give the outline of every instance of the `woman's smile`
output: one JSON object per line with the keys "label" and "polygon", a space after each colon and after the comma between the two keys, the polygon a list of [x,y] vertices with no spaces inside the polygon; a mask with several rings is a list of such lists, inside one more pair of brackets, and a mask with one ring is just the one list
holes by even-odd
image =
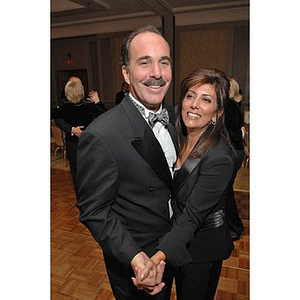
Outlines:
{"label": "woman's smile", "polygon": [[199,118],[202,117],[198,114],[190,112],[188,112],[187,115],[192,118]]}

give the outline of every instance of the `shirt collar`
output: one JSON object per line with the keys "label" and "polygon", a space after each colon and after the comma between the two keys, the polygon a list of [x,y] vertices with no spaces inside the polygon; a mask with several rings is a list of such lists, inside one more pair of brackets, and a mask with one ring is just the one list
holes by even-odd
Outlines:
{"label": "shirt collar", "polygon": [[[149,115],[150,111],[151,112],[153,113],[154,112],[150,110],[145,107],[141,102],[134,98],[132,94],[129,91],[129,95],[132,101],[136,102],[135,103],[143,108],[145,112],[145,116],[143,116],[147,119]],[[162,110],[162,105],[161,103],[160,107],[156,113],[160,113]]]}

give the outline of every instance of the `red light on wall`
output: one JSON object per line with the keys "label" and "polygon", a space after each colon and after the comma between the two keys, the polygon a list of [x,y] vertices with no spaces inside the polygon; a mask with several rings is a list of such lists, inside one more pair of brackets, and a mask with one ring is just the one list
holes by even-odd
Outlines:
{"label": "red light on wall", "polygon": [[74,64],[73,60],[72,59],[71,53],[68,53],[67,65],[70,66]]}

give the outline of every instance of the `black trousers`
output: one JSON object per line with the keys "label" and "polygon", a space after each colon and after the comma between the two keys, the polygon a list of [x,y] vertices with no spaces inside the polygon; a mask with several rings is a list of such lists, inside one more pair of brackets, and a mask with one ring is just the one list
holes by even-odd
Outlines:
{"label": "black trousers", "polygon": [[177,300],[213,300],[217,287],[221,271],[222,265],[222,261],[214,261],[216,262],[190,263],[178,268],[175,275],[176,283]]}
{"label": "black trousers", "polygon": [[70,169],[72,176],[74,184],[75,185],[77,169],[77,152],[78,140],[66,140],[66,150],[67,156],[69,161]]}
{"label": "black trousers", "polygon": [[137,289],[132,282],[131,277],[134,277],[134,273],[131,266],[126,267],[117,260],[108,255],[103,252],[106,268],[113,293],[116,300],[169,300],[170,298],[172,285],[174,274],[174,270],[166,266],[164,273],[163,279],[162,281],[166,284],[161,292],[154,296],[149,295],[145,291]]}

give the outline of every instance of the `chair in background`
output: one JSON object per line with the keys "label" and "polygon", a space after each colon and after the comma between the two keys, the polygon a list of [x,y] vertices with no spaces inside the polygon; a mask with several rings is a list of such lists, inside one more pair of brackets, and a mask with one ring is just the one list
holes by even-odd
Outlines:
{"label": "chair in background", "polygon": [[56,147],[54,153],[54,157],[56,161],[56,157],[57,153],[59,150],[62,151],[63,157],[63,162],[65,167],[67,167],[66,154],[66,147],[65,142],[63,138],[63,134],[59,127],[54,126],[51,126],[51,129],[52,133],[55,143]]}
{"label": "chair in background", "polygon": [[51,133],[51,140],[50,141],[51,145],[50,148],[51,146],[50,150],[51,148],[51,153],[54,153],[56,146],[54,138]]}

